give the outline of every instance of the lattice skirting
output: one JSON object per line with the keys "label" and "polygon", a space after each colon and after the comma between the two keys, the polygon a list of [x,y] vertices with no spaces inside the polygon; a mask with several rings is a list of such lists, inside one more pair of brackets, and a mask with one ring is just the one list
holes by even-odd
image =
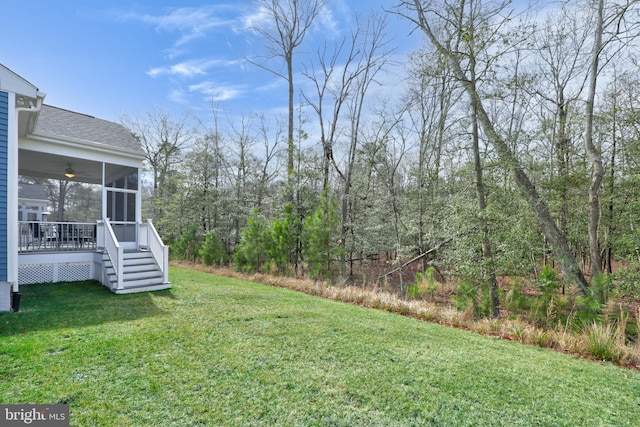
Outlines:
{"label": "lattice skirting", "polygon": [[39,264],[24,264],[19,266],[18,277],[20,285],[27,284],[42,283],[65,282],[81,281],[93,279],[93,262],[71,262],[61,263]]}

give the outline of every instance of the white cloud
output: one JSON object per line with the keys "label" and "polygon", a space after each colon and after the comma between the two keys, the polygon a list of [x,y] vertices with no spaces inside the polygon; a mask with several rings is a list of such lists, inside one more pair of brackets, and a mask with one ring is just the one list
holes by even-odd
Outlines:
{"label": "white cloud", "polygon": [[179,104],[184,104],[182,105],[188,104],[188,101],[186,95],[184,91],[180,89],[174,89],[169,93],[168,98],[170,100]]}
{"label": "white cloud", "polygon": [[[335,19],[334,12],[329,7],[325,6],[322,12],[317,18],[316,24],[319,28],[319,30],[325,34],[330,39],[332,35],[336,36],[340,33],[339,28],[339,21]],[[339,16],[345,16],[348,18],[350,14],[339,11]]]}
{"label": "white cloud", "polygon": [[215,67],[226,67],[236,65],[239,61],[217,60],[195,60],[178,63],[170,66],[153,68],[146,73],[151,77],[157,77],[161,75],[168,75],[188,78],[200,75],[206,75],[208,70]]}
{"label": "white cloud", "polygon": [[239,96],[242,92],[238,87],[229,85],[222,85],[212,81],[205,81],[198,84],[190,85],[188,90],[191,92],[198,92],[204,94],[207,100],[215,102],[225,101],[233,99]]}
{"label": "white cloud", "polygon": [[135,20],[154,26],[157,32],[179,33],[179,36],[175,42],[174,47],[182,46],[193,40],[206,37],[207,33],[215,29],[226,27],[233,27],[234,19],[228,16],[235,13],[236,7],[228,5],[218,5],[198,7],[188,7],[168,9],[167,13],[157,15],[147,14],[141,15],[130,13],[121,16],[122,19]]}
{"label": "white cloud", "polygon": [[239,21],[241,22],[242,26],[235,30],[245,30],[255,28],[268,28],[272,26],[272,20],[268,11],[263,5],[255,12],[241,17]]}

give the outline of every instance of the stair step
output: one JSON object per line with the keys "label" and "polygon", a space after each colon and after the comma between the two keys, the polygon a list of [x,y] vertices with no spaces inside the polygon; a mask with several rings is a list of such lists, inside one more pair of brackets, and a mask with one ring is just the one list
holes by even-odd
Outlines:
{"label": "stair step", "polygon": [[123,254],[123,274],[122,281],[123,289],[116,289],[117,285],[117,278],[113,264],[107,254],[103,254],[103,263],[109,285],[112,291],[119,294],[126,293],[151,291],[171,288],[171,283],[164,283],[164,275],[157,264],[151,252],[145,251],[125,250]]}
{"label": "stair step", "polygon": [[[161,277],[163,276],[162,272],[158,268],[153,270],[148,270],[133,272],[125,272],[123,276],[123,281],[128,281],[147,278],[157,277]],[[116,280],[116,276],[115,271],[111,270],[106,272],[110,279]]]}
{"label": "stair step", "polygon": [[153,258],[153,254],[151,252],[147,251],[134,251],[128,252],[130,251],[124,251],[123,255],[125,259],[126,259],[149,258],[147,257]]}
{"label": "stair step", "polygon": [[159,283],[161,284],[150,285],[146,285],[131,287],[127,287],[123,289],[113,291],[117,294],[125,294],[142,292],[146,292],[163,290],[172,288],[170,283]]}
{"label": "stair step", "polygon": [[[156,268],[157,268],[157,263],[153,260],[147,260],[140,262],[129,262],[125,260],[123,264],[125,270],[129,269],[133,269],[137,267]],[[104,261],[104,265],[108,268],[112,268],[114,264],[110,261]]]}
{"label": "stair step", "polygon": [[[162,277],[150,277],[146,278],[142,278],[133,280],[129,280],[123,281],[123,288],[133,288],[143,286],[156,285],[164,283]],[[112,285],[113,288],[117,287],[117,283],[113,280]]]}

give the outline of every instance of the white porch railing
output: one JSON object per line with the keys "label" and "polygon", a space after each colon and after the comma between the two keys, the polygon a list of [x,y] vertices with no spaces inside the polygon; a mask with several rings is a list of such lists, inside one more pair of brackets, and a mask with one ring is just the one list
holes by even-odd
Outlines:
{"label": "white porch railing", "polygon": [[19,245],[18,249],[19,253],[46,252],[92,251],[96,251],[97,241],[97,227],[96,223],[63,222],[52,222],[22,221],[18,223],[19,230],[18,234],[19,238]]}
{"label": "white porch railing", "polygon": [[104,249],[110,260],[117,278],[116,289],[124,289],[123,281],[124,259],[124,249],[119,243],[108,219],[104,219],[99,225],[98,242],[98,246]]}
{"label": "white porch railing", "polygon": [[169,259],[169,247],[163,244],[163,242],[153,224],[151,219],[148,219],[146,223],[139,224],[139,232],[138,236],[139,242],[139,247],[149,250],[153,255],[157,263],[163,274],[164,283],[168,283]]}

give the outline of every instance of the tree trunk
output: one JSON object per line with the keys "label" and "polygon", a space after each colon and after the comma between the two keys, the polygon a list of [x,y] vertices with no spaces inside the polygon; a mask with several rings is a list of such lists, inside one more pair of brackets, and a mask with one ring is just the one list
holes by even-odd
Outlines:
{"label": "tree trunk", "polygon": [[567,106],[565,102],[564,95],[561,88],[559,95],[557,102],[558,132],[556,142],[556,159],[558,171],[560,188],[559,190],[561,201],[558,221],[560,230],[566,235],[568,230],[568,164],[569,138],[567,134]]}
{"label": "tree trunk", "polygon": [[64,221],[66,201],[66,197],[68,185],[68,181],[60,180],[59,181],[58,207],[57,217],[57,221],[60,222]]}
{"label": "tree trunk", "polygon": [[286,56],[288,84],[288,119],[287,154],[287,171],[289,191],[289,201],[293,203],[295,201],[294,174],[295,171],[294,166],[295,148],[294,137],[294,89],[292,57],[292,52],[289,52]]}
{"label": "tree trunk", "polygon": [[488,270],[488,275],[490,290],[491,316],[495,318],[499,317],[500,310],[498,292],[498,285],[496,275],[488,224],[486,218],[486,193],[483,178],[483,170],[480,156],[479,143],[479,132],[477,118],[477,107],[474,103],[472,106],[472,132],[474,163],[474,168],[476,187],[479,226],[482,234],[482,249],[483,259]]}
{"label": "tree trunk", "polygon": [[598,229],[600,220],[600,189],[604,175],[604,171],[601,152],[595,145],[593,141],[593,116],[595,95],[599,63],[599,57],[602,46],[603,18],[604,0],[598,0],[597,19],[594,40],[593,53],[589,78],[589,85],[586,106],[586,114],[585,147],[592,166],[591,182],[589,189],[589,205],[588,222],[589,248],[591,264],[591,272],[593,278],[602,272],[602,258],[600,250]]}
{"label": "tree trunk", "polygon": [[610,170],[609,197],[610,197],[608,209],[608,237],[606,241],[606,246],[605,250],[606,256],[606,269],[607,273],[612,274],[613,272],[612,264],[613,258],[611,241],[613,234],[613,230],[615,229],[614,222],[615,211],[614,208],[615,184],[616,155],[617,143],[616,133],[617,113],[617,102],[613,105],[612,132],[612,147],[610,165]]}

